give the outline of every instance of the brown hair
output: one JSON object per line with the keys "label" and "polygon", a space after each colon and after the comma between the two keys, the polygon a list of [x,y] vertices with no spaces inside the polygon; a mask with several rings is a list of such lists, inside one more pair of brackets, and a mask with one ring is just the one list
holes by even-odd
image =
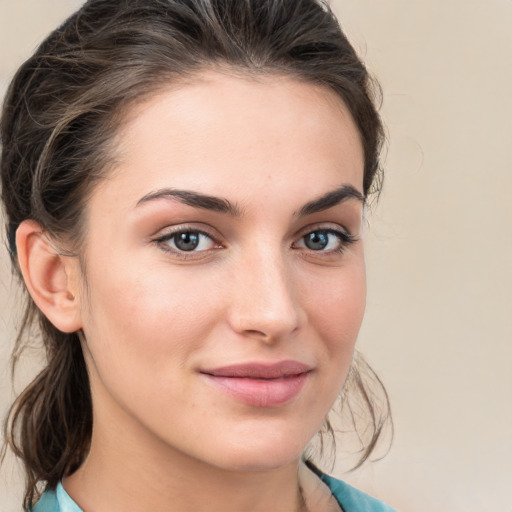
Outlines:
{"label": "brown hair", "polygon": [[[83,233],[82,208],[96,182],[105,175],[112,158],[110,144],[129,105],[176,81],[180,81],[207,67],[224,66],[250,74],[285,74],[332,89],[343,99],[358,127],[364,151],[364,193],[366,197],[380,190],[381,178],[379,154],[383,138],[382,125],[374,104],[376,90],[366,69],[345,36],[327,4],[321,0],[90,0],[48,37],[18,71],[7,92],[1,120],[1,193],[6,215],[9,244],[14,269],[20,275],[15,253],[14,234],[22,220],[34,218],[53,239],[69,242],[77,255]],[[47,365],[15,401],[5,425],[5,437],[14,453],[24,462],[27,478],[24,506],[28,510],[39,493],[38,483],[53,489],[61,479],[78,468],[88,452],[92,428],[92,407],[88,377],[78,333],[66,334],[59,331],[44,317],[27,294],[27,305],[13,354],[14,366],[32,324],[38,323],[47,358]],[[355,364],[347,385],[358,393],[370,414],[369,443],[362,451],[361,462],[368,457],[389,415],[388,400],[381,383],[371,371],[375,387],[366,383]],[[384,407],[377,406],[369,390],[374,387],[383,389]]]}

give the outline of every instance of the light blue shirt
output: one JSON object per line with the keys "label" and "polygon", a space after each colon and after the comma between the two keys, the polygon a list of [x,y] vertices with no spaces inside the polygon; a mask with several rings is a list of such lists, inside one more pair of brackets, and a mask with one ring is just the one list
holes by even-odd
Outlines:
{"label": "light blue shirt", "polygon": [[61,483],[59,483],[55,491],[49,490],[45,492],[41,498],[32,509],[33,512],[83,512],[67,493],[64,489]]}
{"label": "light blue shirt", "polygon": [[[380,501],[352,487],[344,482],[323,474],[322,473],[321,478],[329,487],[334,496],[342,507],[344,512],[395,512],[392,508]],[[83,512],[67,493],[60,482],[55,491],[47,490],[31,511],[34,512]]]}

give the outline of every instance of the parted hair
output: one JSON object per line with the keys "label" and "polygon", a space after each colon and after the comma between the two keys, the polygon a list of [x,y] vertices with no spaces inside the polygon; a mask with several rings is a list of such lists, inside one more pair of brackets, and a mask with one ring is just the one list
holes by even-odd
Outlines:
{"label": "parted hair", "polygon": [[[203,70],[221,68],[252,76],[283,75],[326,87],[336,92],[348,108],[358,129],[364,152],[364,194],[367,199],[379,193],[382,177],[379,156],[384,137],[377,106],[379,90],[345,35],[329,6],[323,0],[89,0],[57,29],[53,31],[16,73],[7,91],[1,116],[1,195],[6,221],[6,233],[14,272],[21,278],[14,240],[17,227],[26,219],[34,219],[53,240],[64,242],[78,258],[85,234],[82,210],[96,183],[105,177],[113,160],[113,144],[128,107],[173,84],[190,79]],[[91,439],[93,416],[88,374],[81,347],[81,333],[61,333],[43,315],[26,292],[26,305],[11,360],[14,367],[31,332],[36,328],[47,356],[44,368],[15,400],[4,425],[6,444],[22,460],[26,475],[24,507],[29,510],[44,488],[54,488],[61,479],[77,469],[87,456]],[[354,403],[366,410],[368,420],[363,428],[363,444],[358,465],[368,458],[390,416],[388,398],[382,383],[362,358],[353,365],[340,402],[355,425]],[[319,435],[334,433],[327,419]]]}

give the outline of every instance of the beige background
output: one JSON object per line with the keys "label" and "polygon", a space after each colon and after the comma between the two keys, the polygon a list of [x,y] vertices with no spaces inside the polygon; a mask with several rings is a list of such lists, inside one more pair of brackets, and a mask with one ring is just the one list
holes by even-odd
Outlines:
{"label": "beige background", "polygon": [[[396,427],[395,442],[390,454],[382,461],[342,477],[385,500],[403,512],[512,512],[512,203],[510,197],[512,186],[512,99],[512,1],[504,0],[338,0],[333,3],[345,29],[385,88],[383,111],[390,139],[386,163],[387,179],[380,205],[369,218],[368,247],[369,294],[367,315],[360,337],[360,347],[379,372],[388,387],[393,404]],[[9,76],[43,36],[79,4],[78,0],[0,0],[0,94],[4,91]],[[5,251],[0,254],[1,271],[0,298],[0,411],[4,411],[11,394],[7,364],[15,317],[14,298]],[[0,472],[0,511],[19,511],[19,468],[8,466]],[[20,383],[29,376],[33,363],[27,362]],[[334,474],[342,476],[340,464]]]}

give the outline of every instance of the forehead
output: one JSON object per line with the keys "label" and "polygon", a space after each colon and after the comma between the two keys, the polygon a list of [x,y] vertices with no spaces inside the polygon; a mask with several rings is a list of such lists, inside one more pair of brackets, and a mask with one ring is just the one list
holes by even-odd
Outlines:
{"label": "forehead", "polygon": [[306,180],[312,194],[325,192],[325,187],[335,188],[346,181],[361,190],[363,175],[363,152],[358,131],[348,110],[339,96],[330,89],[285,76],[247,77],[211,71],[201,73],[195,79],[161,91],[128,111],[116,141],[117,171],[112,176],[131,204],[135,204],[144,193],[157,188],[173,186],[213,194],[225,195],[226,189],[236,185],[239,192],[242,187],[251,193],[265,188],[270,182],[277,184],[283,181],[291,185],[293,181]]}

